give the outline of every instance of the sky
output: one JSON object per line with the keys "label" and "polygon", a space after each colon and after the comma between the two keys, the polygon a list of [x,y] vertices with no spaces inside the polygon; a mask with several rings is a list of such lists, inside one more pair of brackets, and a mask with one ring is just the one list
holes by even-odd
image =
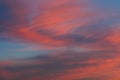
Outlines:
{"label": "sky", "polygon": [[0,75],[0,80],[49,80],[86,80],[119,80],[120,78],[118,74],[120,73],[119,65],[120,47],[120,0],[62,0],[6,0],[0,0]]}
{"label": "sky", "polygon": [[98,7],[102,9],[113,11],[118,11],[119,12],[120,11],[119,8],[120,4],[119,6],[120,1],[118,0],[107,0],[103,1],[99,0],[93,0],[93,1],[97,6]]}

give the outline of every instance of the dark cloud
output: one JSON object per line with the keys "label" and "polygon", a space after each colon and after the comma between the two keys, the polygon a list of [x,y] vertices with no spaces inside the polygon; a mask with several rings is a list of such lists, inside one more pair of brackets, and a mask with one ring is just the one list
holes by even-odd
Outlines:
{"label": "dark cloud", "polygon": [[[116,52],[112,52],[104,51],[102,52],[97,52],[79,53],[61,53],[54,55],[55,54],[44,55],[44,57],[37,57],[33,59],[19,60],[18,59],[16,63],[16,61],[12,63],[8,63],[0,66],[0,70],[2,75],[1,77],[5,78],[5,80],[31,80],[35,79],[38,80],[40,79],[45,80],[49,79],[50,80],[62,80],[60,79],[67,80],[92,80],[96,79],[98,80],[102,79],[105,80],[109,80],[109,76],[113,76],[109,74],[110,70],[112,72],[115,70],[113,69],[117,69],[118,64],[119,66],[119,61],[117,56],[120,55]],[[7,74],[7,75],[4,74],[8,73]],[[112,68],[113,70],[111,70]],[[114,65],[115,64],[117,65]],[[106,74],[103,74],[104,73]]]}

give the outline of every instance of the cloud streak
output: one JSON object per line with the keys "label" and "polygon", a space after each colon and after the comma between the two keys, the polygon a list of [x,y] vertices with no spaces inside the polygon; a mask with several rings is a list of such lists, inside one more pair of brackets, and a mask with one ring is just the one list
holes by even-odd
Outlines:
{"label": "cloud streak", "polygon": [[[1,80],[17,80],[15,79],[22,80],[34,80],[34,79],[38,80],[42,79],[43,80],[48,80],[46,79],[53,80],[62,80],[60,79],[67,80],[102,80],[108,80],[119,79],[119,75],[116,74],[119,74],[119,54],[116,52],[103,51],[101,52],[97,52],[79,53],[66,53],[62,52],[58,53],[53,53],[48,55],[38,56],[30,59],[22,60],[18,60],[11,63],[10,61],[9,63],[3,62],[5,63],[0,66],[1,72],[1,76],[0,78],[4,78]],[[98,53],[100,54],[95,54]],[[55,54],[57,55],[54,55]]]}

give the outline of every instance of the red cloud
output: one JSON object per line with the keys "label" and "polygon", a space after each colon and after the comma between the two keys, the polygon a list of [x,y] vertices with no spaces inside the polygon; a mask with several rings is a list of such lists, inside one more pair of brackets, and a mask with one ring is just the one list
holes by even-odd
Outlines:
{"label": "red cloud", "polygon": [[[62,80],[60,79],[67,80],[71,80],[80,79],[80,80],[84,79],[103,80],[111,80],[111,78],[114,79],[118,79],[120,78],[118,74],[119,74],[119,62],[120,60],[118,56],[120,55],[116,52],[106,52],[102,51],[104,52],[91,52],[91,55],[89,51],[89,53],[55,53],[59,55],[54,56],[52,53],[51,57],[49,53],[49,55],[45,55],[40,57],[40,56],[32,59],[20,60],[15,61],[11,64],[6,64],[0,65],[0,68],[3,70],[0,70],[1,75],[0,78],[5,78],[5,80],[14,80],[18,79],[27,80],[34,80],[34,79],[38,80],[40,79],[45,80],[49,79],[50,80]],[[10,65],[12,66],[9,66]]]}

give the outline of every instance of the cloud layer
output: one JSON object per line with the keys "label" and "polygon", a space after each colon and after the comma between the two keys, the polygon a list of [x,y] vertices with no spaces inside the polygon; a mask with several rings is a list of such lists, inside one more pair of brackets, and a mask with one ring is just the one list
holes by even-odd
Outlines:
{"label": "cloud layer", "polygon": [[[38,50],[38,52],[42,50],[48,51],[48,54],[40,54],[39,56],[28,58],[14,60],[4,61],[0,61],[0,80],[120,80],[119,73],[119,64],[120,58],[119,60],[120,53],[119,55],[120,41],[120,23],[119,25],[120,19],[118,13],[110,11],[112,13],[99,9],[94,3],[93,5],[92,0],[10,0],[12,1],[6,0],[1,0],[0,3],[0,41],[4,41],[4,40],[15,43],[24,44],[33,44],[38,46],[34,46],[36,47],[31,46],[18,49],[14,49],[13,52],[21,52],[34,51]],[[0,54],[4,53],[0,48]]]}
{"label": "cloud layer", "polygon": [[119,70],[119,61],[120,61],[118,52],[110,51],[102,51],[100,52],[96,51],[94,52],[85,52],[81,53],[59,52],[58,54],[58,52],[47,55],[39,56],[32,58],[24,60],[9,61],[1,62],[0,63],[1,64],[0,69],[1,70],[0,73],[1,74],[0,79],[5,80],[48,80],[46,79],[53,80],[90,80],[119,80],[120,78],[118,74],[120,73]]}

